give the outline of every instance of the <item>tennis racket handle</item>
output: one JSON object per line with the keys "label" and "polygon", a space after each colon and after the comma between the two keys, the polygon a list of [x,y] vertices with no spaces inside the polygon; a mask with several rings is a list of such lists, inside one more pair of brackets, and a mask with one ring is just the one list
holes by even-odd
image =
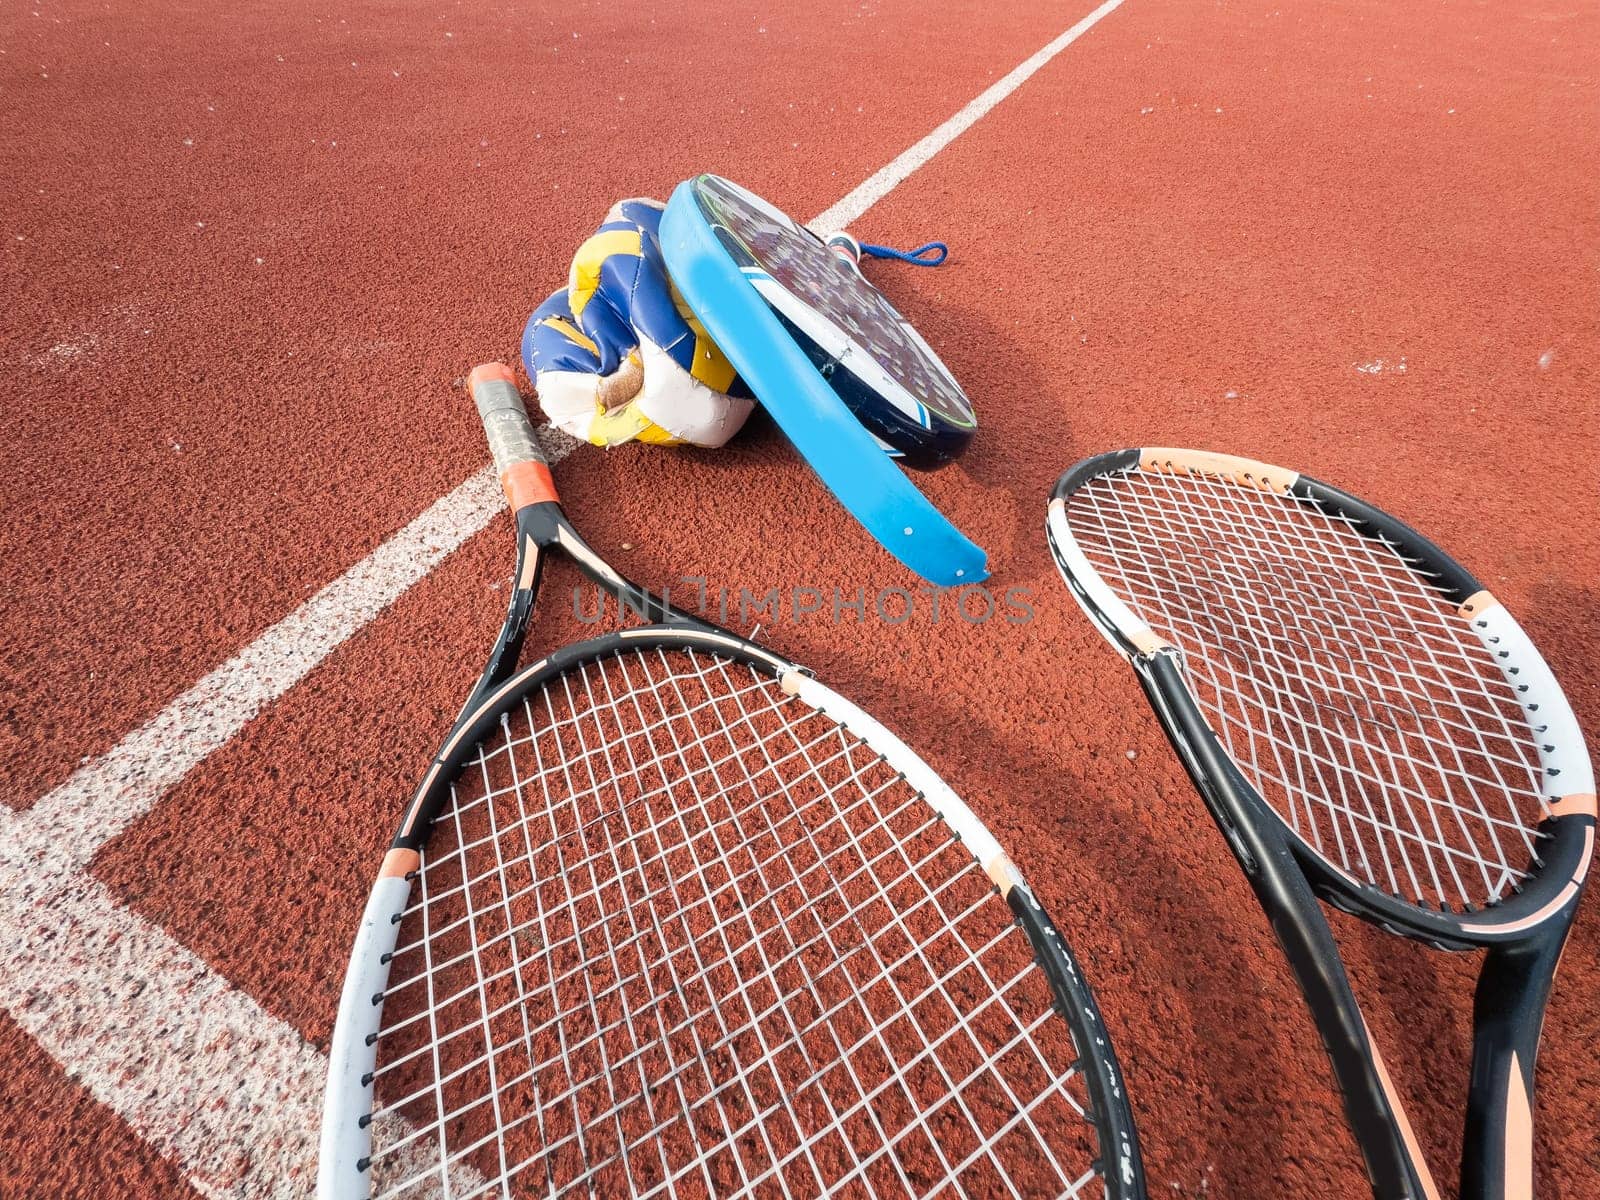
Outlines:
{"label": "tennis racket handle", "polygon": [[511,369],[502,363],[486,363],[474,368],[468,377],[468,388],[477,407],[502,485],[512,510],[516,512],[527,505],[558,500],[546,458],[539,444]]}

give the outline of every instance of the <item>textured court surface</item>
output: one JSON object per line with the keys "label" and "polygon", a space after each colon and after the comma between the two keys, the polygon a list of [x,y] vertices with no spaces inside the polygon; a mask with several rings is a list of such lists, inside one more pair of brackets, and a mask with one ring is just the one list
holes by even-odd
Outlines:
{"label": "textured court surface", "polygon": [[[960,466],[924,480],[928,493],[989,551],[996,586],[1029,589],[1031,622],[768,620],[762,635],[882,718],[942,772],[1014,853],[1089,969],[1127,1069],[1155,1195],[1359,1196],[1361,1171],[1313,1031],[1263,920],[1135,690],[1055,579],[1042,533],[1045,494],[1064,465],[1104,448],[1154,443],[1229,449],[1301,469],[1369,498],[1433,534],[1508,603],[1545,651],[1594,743],[1600,739],[1600,504],[1592,450],[1600,433],[1600,14],[1580,4],[1057,2],[1025,6],[872,0],[660,5],[353,2],[111,5],[43,0],[0,13],[0,361],[5,367],[0,714],[0,1195],[293,1195],[309,1187],[323,1058],[354,917],[393,817],[498,627],[510,565],[507,531],[459,378],[477,360],[513,356],[522,321],[611,202],[715,169],[809,219],[898,161],[841,211],[865,240],[952,243],[945,268],[869,267],[962,379],[985,426]],[[570,511],[599,547],[645,581],[698,575],[736,589],[916,586],[838,509],[770,426],[719,453],[577,452],[556,469]],[[1444,1188],[1453,1192],[1475,963],[1394,944],[1340,922],[1357,987]],[[1600,1119],[1600,905],[1582,912],[1552,999],[1541,1062],[1538,1155],[1544,1196],[1600,1192],[1593,1132]],[[534,639],[569,636],[570,613],[551,605]],[[966,107],[1053,42],[1033,73]]]}

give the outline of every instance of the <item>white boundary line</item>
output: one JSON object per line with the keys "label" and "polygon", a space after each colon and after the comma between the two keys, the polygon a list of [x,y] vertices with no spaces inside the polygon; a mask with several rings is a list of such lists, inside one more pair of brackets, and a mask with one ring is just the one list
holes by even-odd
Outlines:
{"label": "white boundary line", "polygon": [[[325,1061],[323,1054],[160,928],[125,907],[85,869],[102,845],[151,809],[171,788],[490,521],[501,507],[493,471],[485,467],[442,498],[369,555],[196,684],[102,757],[83,767],[24,812],[0,811],[0,1005],[74,1078],[184,1172],[197,1191],[207,1197],[301,1197],[312,1190]],[[831,232],[854,221],[1121,3],[1108,0],[810,223]],[[552,463],[561,460],[577,443],[542,429]]]}
{"label": "white boundary line", "polygon": [[83,866],[110,839],[139,817],[209,755],[232,739],[261,709],[278,698],[490,521],[503,502],[492,468],[483,468],[443,497],[378,548],[197,683],[99,759],[83,767],[41,799],[24,818],[27,824],[48,830],[48,844],[39,848],[59,871]]}
{"label": "white boundary line", "polygon": [[[104,756],[80,769],[26,812],[0,811],[0,1004],[66,1071],[180,1168],[205,1196],[293,1197],[311,1194],[325,1059],[296,1030],[268,1013],[165,931],[124,907],[84,869],[101,846],[149,810],[188,773],[491,520],[503,505],[492,468],[482,468],[390,539],[171,703]],[[553,459],[571,447],[551,446]]]}
{"label": "white boundary line", "polygon": [[869,178],[808,224],[824,236],[845,229],[908,177],[1019,88],[1022,84],[1121,4],[1125,0],[1106,0],[1102,4],[983,92],[946,121]]}

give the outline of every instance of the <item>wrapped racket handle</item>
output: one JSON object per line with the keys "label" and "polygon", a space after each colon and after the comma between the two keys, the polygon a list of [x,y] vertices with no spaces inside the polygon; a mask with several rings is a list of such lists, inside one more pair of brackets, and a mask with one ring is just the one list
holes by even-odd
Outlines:
{"label": "wrapped racket handle", "polygon": [[545,463],[545,458],[536,440],[532,425],[510,368],[501,363],[487,363],[474,368],[468,378],[468,387],[482,420],[497,469],[503,475],[519,464],[526,462]]}
{"label": "wrapped racket handle", "polygon": [[487,363],[474,368],[468,378],[468,387],[480,416],[502,485],[512,510],[517,511],[531,504],[558,501],[546,458],[539,444],[511,369],[502,363]]}

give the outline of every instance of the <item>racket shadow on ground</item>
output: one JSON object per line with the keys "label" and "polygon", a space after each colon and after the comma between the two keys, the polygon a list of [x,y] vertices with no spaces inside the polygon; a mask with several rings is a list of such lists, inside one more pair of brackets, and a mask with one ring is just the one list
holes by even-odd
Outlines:
{"label": "racket shadow on ground", "polygon": [[[1192,929],[1231,930],[1243,912],[1255,921],[1253,899],[1226,850],[1195,837],[1183,853],[1171,832],[1194,827],[1190,787],[1176,764],[1167,772],[1164,745],[1156,730],[1130,730],[1099,750],[1093,771],[1075,754],[1059,754],[1043,766],[1035,737],[1059,740],[1058,730],[1078,727],[1082,710],[1113,703],[1120,712],[1141,713],[1138,688],[1111,679],[1100,691],[1062,689],[1036,727],[1007,734],[973,715],[983,704],[957,707],[927,694],[900,720],[911,738],[934,745],[940,730],[961,729],[961,763],[948,767],[977,811],[1026,850],[1038,888],[1091,977],[1126,1073],[1152,1188],[1176,1188],[1175,1194],[1249,1195],[1290,1161],[1307,1187],[1331,1187],[1361,1179],[1359,1149],[1341,1127],[1337,1098],[1329,1094],[1324,1113],[1338,1148],[1326,1163],[1306,1162],[1305,1093],[1328,1086],[1317,1034],[1290,980],[1266,979],[1279,1020],[1236,1022],[1217,1017],[1263,981],[1239,956],[1239,938],[1218,944],[1196,939]],[[1037,600],[1039,635],[1028,657],[1057,653],[1065,642],[1087,665],[1104,656],[1091,633],[1080,639],[1070,601],[1045,594]],[[1121,786],[1129,746],[1139,747],[1138,789]],[[1266,921],[1248,942],[1271,949]],[[1226,1128],[1215,1117],[1221,1110],[1234,1114]],[[1048,677],[1053,668],[1034,659]]]}
{"label": "racket shadow on ground", "polygon": [[[1198,813],[1192,787],[1157,731],[1127,717],[1143,716],[1144,697],[1131,681],[1107,680],[1094,672],[1105,651],[1099,637],[1081,625],[1076,607],[1062,597],[1063,625],[1040,640],[1055,653],[1070,639],[1072,669],[1061,672],[1073,688],[1062,721],[1081,722],[1084,713],[1108,708],[1106,689],[1116,690],[1114,727],[1138,752],[1137,766],[1124,760],[1120,743],[1108,742],[1096,760],[1106,773],[1077,776],[1086,797],[1113,797],[1130,771],[1138,802],[1159,809],[1159,819],[1137,836],[1141,859],[1136,869],[1146,899],[1172,894],[1177,880],[1197,928],[1238,928],[1243,920],[1255,927],[1218,958],[1198,952],[1199,943],[1183,926],[1146,922],[1140,933],[1154,939],[1154,961],[1184,964],[1185,975],[1164,985],[1196,1019],[1189,1043],[1200,1050],[1214,1109],[1240,1110],[1234,1128],[1248,1135],[1214,1142],[1229,1168],[1244,1170],[1243,1147],[1253,1167],[1232,1181],[1245,1190],[1281,1163],[1307,1160],[1307,1122],[1284,1119],[1309,1097],[1326,1095],[1326,1119],[1314,1145],[1327,1185],[1363,1177],[1359,1148],[1344,1128],[1316,1027],[1294,988],[1269,955],[1260,968],[1238,961],[1241,948],[1273,948],[1272,932],[1224,845],[1211,837],[1190,837],[1181,854],[1173,831],[1194,829]],[[1469,956],[1447,958],[1394,939],[1352,918],[1333,913],[1342,940],[1347,938],[1352,970],[1370,988],[1367,1015],[1379,1030],[1406,1032],[1392,1057],[1407,1101],[1428,1128],[1430,1147],[1446,1163],[1460,1155],[1460,1130],[1449,1116],[1462,1104],[1457,1082],[1471,1059],[1471,1029],[1450,1002],[1470,1008],[1477,965]],[[1266,989],[1274,1009],[1270,1019],[1220,1022],[1217,1016],[1243,985]],[[1050,588],[1060,589],[1054,568],[1044,559],[1040,577],[1025,580],[1041,610],[1053,610]],[[1106,844],[1092,840],[1097,822],[1094,799],[1073,825],[1091,836],[1079,854],[1104,856]],[[1160,1122],[1145,1117],[1146,1143]],[[1140,904],[1124,892],[1123,912]],[[1019,740],[1016,755],[1025,759],[1031,749]],[[1271,1131],[1262,1147],[1255,1144],[1266,1129]],[[1123,822],[1113,818],[1112,829],[1120,833]],[[1159,1083],[1143,1090],[1162,1095]]]}

